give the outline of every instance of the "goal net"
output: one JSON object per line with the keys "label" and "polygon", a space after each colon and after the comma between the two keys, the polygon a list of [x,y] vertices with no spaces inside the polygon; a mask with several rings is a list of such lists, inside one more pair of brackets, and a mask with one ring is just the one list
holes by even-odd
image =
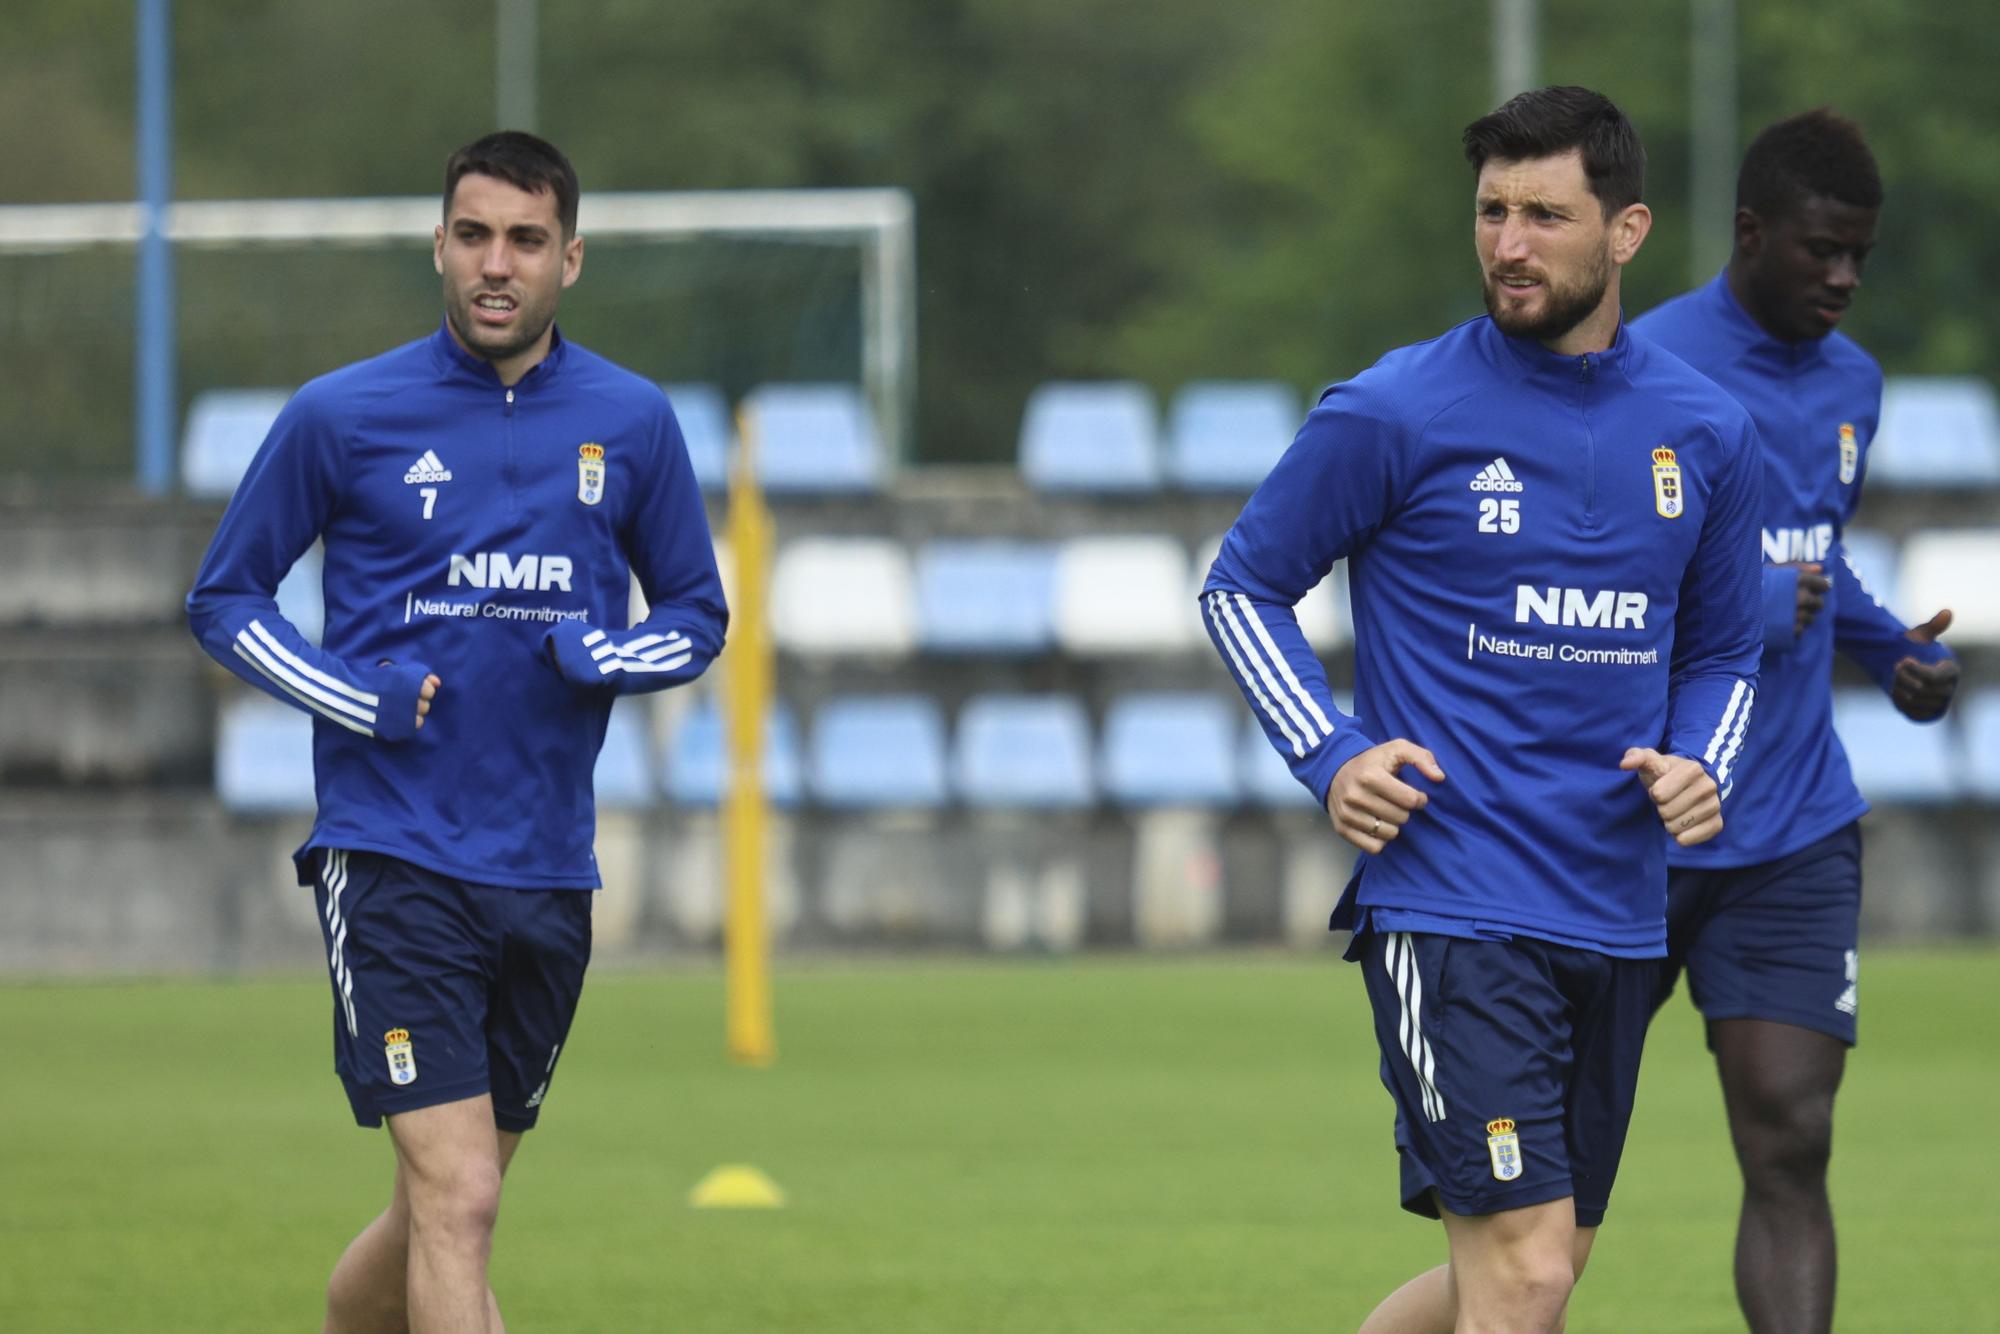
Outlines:
{"label": "goal net", "polygon": [[[877,416],[891,460],[906,457],[915,386],[914,229],[910,196],[898,190],[585,194],[578,227],[587,242],[583,278],[563,296],[560,321],[567,335],[654,381],[713,383],[734,402],[760,382],[837,381],[861,384]],[[171,206],[166,229],[174,251],[178,375],[175,438],[195,396],[211,388],[293,388],[318,374],[424,335],[442,316],[429,250],[440,201],[420,198],[182,202]],[[141,216],[136,204],[0,207],[0,357],[10,369],[9,417],[0,433],[0,474],[117,478],[133,472],[135,263]]]}

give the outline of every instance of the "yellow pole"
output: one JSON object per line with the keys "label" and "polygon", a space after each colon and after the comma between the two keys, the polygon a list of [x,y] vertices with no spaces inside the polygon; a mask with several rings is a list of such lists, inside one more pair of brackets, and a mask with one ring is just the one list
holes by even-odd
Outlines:
{"label": "yellow pole", "polygon": [[726,1038],[730,1058],[740,1063],[764,1067],[775,1061],[764,865],[768,812],[762,772],[763,735],[770,704],[773,670],[767,611],[767,594],[772,544],[772,523],[756,478],[754,420],[746,414],[739,419],[740,447],[732,470],[727,530],[736,568],[735,595],[725,667],[725,703],[730,764],[724,804],[727,911],[725,924]]}

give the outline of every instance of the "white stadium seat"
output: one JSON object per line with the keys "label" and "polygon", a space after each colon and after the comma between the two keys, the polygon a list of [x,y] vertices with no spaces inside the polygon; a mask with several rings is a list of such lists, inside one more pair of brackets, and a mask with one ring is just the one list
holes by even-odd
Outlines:
{"label": "white stadium seat", "polygon": [[[1348,626],[1349,617],[1345,562],[1337,562],[1329,574],[1294,607],[1294,614],[1310,646],[1322,654],[1338,649],[1349,641]],[[1209,571],[1220,549],[1222,538],[1218,536],[1205,542],[1197,553],[1188,592],[1189,604],[1198,606],[1200,593]]]}
{"label": "white stadium seat", "polygon": [[1056,633],[1059,644],[1068,651],[1084,654],[1140,653],[1189,648],[1196,640],[1198,609],[1188,590],[1189,564],[1180,542],[1164,536],[1113,536],[1072,539],[1058,548],[1056,576]]}
{"label": "white stadium seat", "polygon": [[916,637],[915,590],[911,559],[895,541],[871,537],[801,538],[782,547],[774,562],[771,590],[771,614],[774,639],[780,650],[810,654],[902,655],[912,650]]}
{"label": "white stadium seat", "polygon": [[1945,637],[1946,643],[2000,644],[2000,528],[1920,531],[1905,542],[1898,583],[1902,605],[1898,610],[1910,620],[1923,621],[1942,608],[1951,608],[1955,618]]}

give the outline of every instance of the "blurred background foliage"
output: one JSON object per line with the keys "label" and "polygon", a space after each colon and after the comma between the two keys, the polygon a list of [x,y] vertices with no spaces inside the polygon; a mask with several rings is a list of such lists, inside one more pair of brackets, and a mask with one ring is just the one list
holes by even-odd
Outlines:
{"label": "blurred background foliage", "polygon": [[[899,185],[918,201],[920,295],[919,457],[936,462],[1010,459],[1027,392],[1044,379],[1130,375],[1164,392],[1196,376],[1276,377],[1309,387],[1356,372],[1389,347],[1428,336],[1478,310],[1460,129],[1492,104],[1486,0],[1327,4],[1322,0],[794,0],[540,0],[539,129],[568,150],[589,190]],[[1869,130],[1890,190],[1879,249],[1849,327],[1892,371],[1992,374],[2000,357],[2000,134],[1994,27],[1912,0],[1740,0],[1740,141],[1774,118],[1823,103],[1857,117]],[[450,149],[493,127],[494,11],[492,0],[184,1],[176,6],[176,195],[187,198],[427,193]],[[0,59],[0,203],[118,200],[133,196],[133,6],[126,0],[12,0]],[[1540,78],[1596,86],[1626,107],[1647,141],[1656,232],[1628,276],[1627,308],[1637,313],[1689,285],[1689,15],[1685,4],[1623,6],[1544,0]],[[0,275],[0,335],[39,425],[114,472],[129,460],[128,415],[105,408],[130,377],[130,263],[13,260]],[[364,284],[338,267],[304,280],[208,260],[183,264],[184,393],[205,382],[286,383],[267,352],[341,318],[342,293]],[[641,266],[607,257],[566,308],[569,332],[619,358],[627,323],[723,332],[710,346],[800,335],[756,331],[757,306],[811,281],[785,270],[690,277],[648,292]],[[416,246],[382,278],[419,337],[436,317],[429,258]],[[816,313],[783,315],[837,345],[849,314],[832,295]],[[713,364],[638,367],[660,377],[737,374]],[[581,305],[592,280],[626,293],[626,304]],[[357,338],[311,346],[315,358],[377,350]],[[206,322],[239,330],[236,340],[191,337]],[[81,311],[80,331],[50,339],[46,328]]]}

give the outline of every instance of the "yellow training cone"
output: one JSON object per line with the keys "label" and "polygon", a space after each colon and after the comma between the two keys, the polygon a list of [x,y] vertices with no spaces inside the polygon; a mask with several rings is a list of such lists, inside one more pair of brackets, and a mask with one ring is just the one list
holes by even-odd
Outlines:
{"label": "yellow training cone", "polygon": [[690,1206],[698,1208],[779,1208],[785,1204],[784,1192],[765,1174],[754,1166],[726,1163],[714,1169],[692,1189],[689,1199]]}

